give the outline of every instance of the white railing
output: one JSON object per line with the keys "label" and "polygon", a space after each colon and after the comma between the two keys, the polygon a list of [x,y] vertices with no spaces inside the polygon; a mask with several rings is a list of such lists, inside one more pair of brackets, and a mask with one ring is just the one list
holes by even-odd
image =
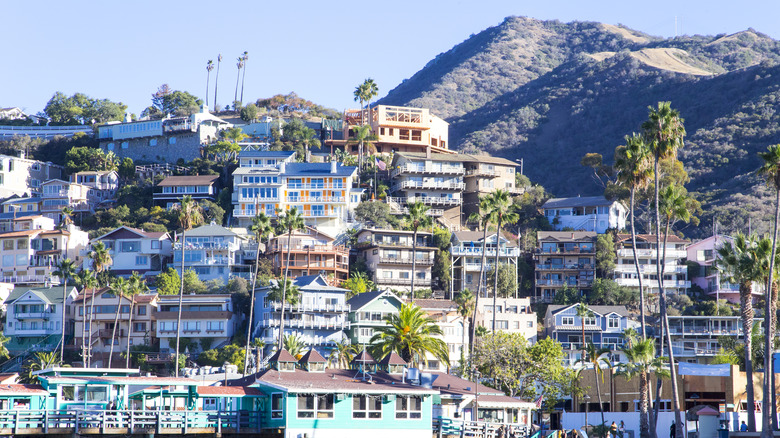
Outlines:
{"label": "white railing", "polygon": [[[294,306],[288,304],[284,306],[286,312],[300,312],[304,313],[309,312],[349,312],[351,309],[349,304],[301,304]],[[271,303],[269,307],[275,311],[281,310],[281,303]]]}
{"label": "white railing", "polygon": [[289,190],[312,189],[312,190],[325,189],[335,189],[344,190],[347,188],[343,185],[335,184],[337,185],[324,183],[320,184],[302,183],[291,183],[287,182],[287,189]]}
{"label": "white railing", "polygon": [[[186,243],[184,249],[187,250],[225,250],[236,251],[240,249],[239,243],[228,242],[230,243],[215,243],[207,242],[205,243]],[[174,249],[181,249],[181,243],[178,242],[174,244]]]}
{"label": "white railing", "polygon": [[[670,264],[666,264],[663,269],[663,273],[687,273],[687,266],[683,265]],[[618,264],[615,268],[615,272],[633,273],[637,273],[636,265],[632,264]],[[657,272],[657,268],[655,264],[641,265],[640,263],[640,272],[647,274],[653,274]]]}
{"label": "white railing", "polygon": [[278,196],[274,197],[249,197],[239,196],[238,198],[238,202],[247,202],[252,203],[256,202],[260,203],[273,202],[278,202],[280,198]]}
{"label": "white railing", "polygon": [[0,282],[6,283],[23,284],[35,284],[42,283],[60,284],[60,280],[57,276],[43,275],[13,275],[11,276],[0,276]]}
{"label": "white railing", "polygon": [[[482,256],[482,250],[481,245],[475,245],[474,247],[468,246],[455,246],[451,247],[453,256]],[[499,257],[520,257],[520,249],[515,247],[510,248],[500,248],[498,251]],[[486,257],[496,257],[496,249],[494,248],[487,247],[485,251]]]}
{"label": "white railing", "polygon": [[[691,284],[690,281],[676,280],[663,280],[663,287],[672,289],[683,288],[685,289],[690,288]],[[615,280],[619,285],[623,286],[634,287],[638,287],[639,283],[638,279],[634,278],[628,279],[623,278],[619,278]],[[658,285],[658,281],[650,279],[643,279],[643,286],[648,287],[651,289],[657,289]]]}
{"label": "white railing", "polygon": [[[666,258],[675,258],[675,259],[687,257],[687,253],[685,250],[673,249],[667,248],[666,253]],[[638,257],[643,258],[651,257],[654,258],[658,256],[658,252],[654,249],[637,249],[636,252]],[[629,257],[633,258],[633,249],[619,249],[617,252],[618,256],[623,257]]]}
{"label": "white railing", "polygon": [[403,181],[392,187],[391,191],[395,191],[407,189],[418,189],[441,190],[465,190],[465,183],[461,182],[434,182],[412,181]]}
{"label": "white railing", "polygon": [[465,172],[463,166],[443,165],[439,166],[430,164],[422,165],[405,164],[394,169],[391,173],[391,177],[396,177],[401,174],[409,173],[414,174],[422,174],[426,173],[437,174],[448,174],[463,175]]}
{"label": "white railing", "polygon": [[318,196],[320,197],[304,196],[292,197],[288,196],[286,199],[286,202],[293,203],[341,203],[345,202],[346,198],[338,196]]}

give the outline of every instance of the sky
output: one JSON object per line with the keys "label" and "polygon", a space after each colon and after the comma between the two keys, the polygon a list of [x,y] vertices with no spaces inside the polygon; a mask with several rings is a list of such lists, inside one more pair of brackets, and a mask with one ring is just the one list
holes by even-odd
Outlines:
{"label": "sky", "polygon": [[[708,0],[605,1],[597,0],[383,0],[315,2],[306,0],[282,1],[213,1],[139,0],[119,2],[101,0],[64,2],[59,0],[23,1],[0,0],[5,43],[0,54],[0,107],[20,107],[30,115],[42,110],[56,90],[69,95],[79,92],[98,98],[122,102],[130,107],[127,111],[138,114],[150,104],[151,96],[163,82],[202,98],[206,95],[207,61],[223,54],[218,85],[218,103],[224,105],[232,101],[236,88],[236,58],[247,51],[244,103],[281,93],[295,92],[301,97],[340,111],[357,107],[352,94],[357,84],[370,77],[379,85],[379,98],[426,65],[436,55],[512,15],[563,21],[594,21],[623,25],[656,36],[728,34],[751,28],[780,40],[780,2],[773,0]],[[209,103],[213,109],[216,69],[210,74]]]}

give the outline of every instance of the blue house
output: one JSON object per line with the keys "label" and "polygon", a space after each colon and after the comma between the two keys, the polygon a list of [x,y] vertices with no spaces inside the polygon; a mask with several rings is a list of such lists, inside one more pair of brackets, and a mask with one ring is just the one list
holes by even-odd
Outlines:
{"label": "blue house", "polygon": [[587,306],[594,315],[583,319],[577,316],[577,310],[578,304],[570,305],[549,305],[545,317],[546,335],[562,343],[566,360],[570,366],[582,357],[581,351],[583,346],[582,332],[584,327],[585,336],[584,343],[593,342],[597,348],[608,348],[613,351],[610,360],[614,362],[624,362],[626,357],[618,350],[624,343],[624,337],[623,332],[628,328],[636,328],[639,324],[629,318],[629,313],[625,306]]}

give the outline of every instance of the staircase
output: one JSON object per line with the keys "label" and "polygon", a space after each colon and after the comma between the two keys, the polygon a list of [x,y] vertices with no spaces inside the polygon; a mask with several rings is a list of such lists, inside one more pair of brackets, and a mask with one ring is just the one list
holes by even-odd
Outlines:
{"label": "staircase", "polygon": [[435,219],[450,231],[453,232],[461,231],[461,225],[455,223],[448,219],[443,216],[440,216]]}
{"label": "staircase", "polygon": [[347,226],[346,230],[339,234],[333,242],[333,246],[347,246],[347,243],[352,235],[358,232],[363,228],[363,224],[360,222],[355,222]]}

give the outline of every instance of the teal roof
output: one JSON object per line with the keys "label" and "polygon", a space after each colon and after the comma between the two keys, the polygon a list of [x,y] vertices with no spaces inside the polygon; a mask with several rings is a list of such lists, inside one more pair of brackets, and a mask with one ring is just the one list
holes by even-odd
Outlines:
{"label": "teal roof", "polygon": [[[41,299],[44,303],[51,304],[63,303],[63,286],[56,286],[45,288],[32,288],[24,286],[16,286],[4,303],[7,304],[12,303],[23,296],[28,292],[29,292]],[[69,293],[77,292],[75,286],[68,285]]]}

